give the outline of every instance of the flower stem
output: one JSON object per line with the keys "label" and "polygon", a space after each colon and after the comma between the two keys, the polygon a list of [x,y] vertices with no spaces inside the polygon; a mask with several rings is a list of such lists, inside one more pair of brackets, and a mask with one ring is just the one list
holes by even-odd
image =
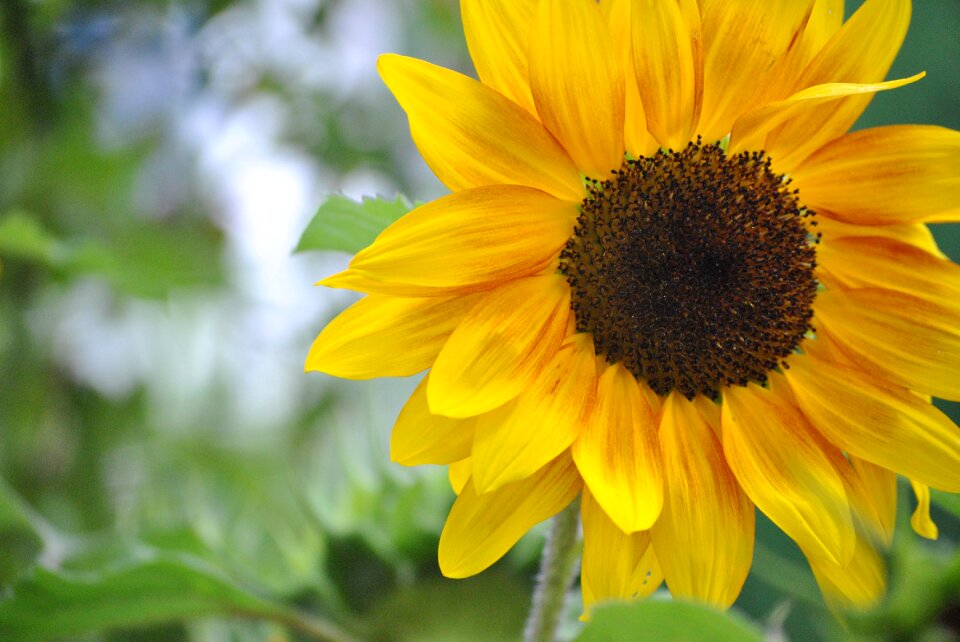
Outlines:
{"label": "flower stem", "polygon": [[579,552],[579,497],[553,519],[541,560],[540,572],[533,598],[532,608],[525,627],[524,642],[553,642],[563,611],[564,603],[568,588],[575,570]]}

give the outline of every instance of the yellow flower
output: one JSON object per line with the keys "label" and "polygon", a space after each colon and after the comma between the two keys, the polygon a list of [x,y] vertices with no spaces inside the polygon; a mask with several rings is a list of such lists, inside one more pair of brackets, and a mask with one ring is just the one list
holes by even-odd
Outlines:
{"label": "yellow flower", "polygon": [[671,593],[727,607],[737,598],[752,561],[755,506],[801,546],[827,598],[836,604],[868,605],[883,592],[885,572],[876,548],[892,536],[897,473],[912,480],[922,504],[914,522],[921,534],[934,535],[927,487],[960,492],[960,429],[930,403],[930,396],[960,400],[960,269],[939,252],[925,224],[960,219],[960,133],[931,126],[894,126],[845,134],[875,93],[919,78],[882,82],[908,29],[908,0],[869,0],[845,23],[842,0],[462,0],[465,37],[481,81],[398,54],[380,57],[379,72],[409,117],[412,136],[427,164],[453,193],[409,212],[324,284],[367,293],[325,328],[310,351],[306,368],[352,379],[409,375],[430,369],[398,418],[391,441],[392,459],[403,464],[447,464],[457,497],[441,537],[438,560],[447,577],[478,574],[502,556],[527,530],[582,496],[584,547],[581,578],[584,601],[648,596],[664,579]]}

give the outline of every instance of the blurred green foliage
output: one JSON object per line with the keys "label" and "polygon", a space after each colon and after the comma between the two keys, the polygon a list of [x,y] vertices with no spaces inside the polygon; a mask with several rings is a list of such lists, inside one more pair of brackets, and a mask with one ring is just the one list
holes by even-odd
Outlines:
{"label": "blurred green foliage", "polygon": [[760,631],[740,617],[713,611],[700,605],[679,601],[665,601],[651,600],[643,603],[629,605],[613,604],[599,607],[592,617],[591,625],[577,638],[577,642],[611,642],[615,640],[637,640],[649,638],[652,634],[661,642],[688,642],[708,639],[714,642],[760,642],[763,638]]}
{"label": "blurred green foliage", "polygon": [[[342,382],[298,373],[312,335],[349,300],[338,298],[288,335],[268,364],[243,351],[263,329],[248,320],[272,313],[248,289],[237,223],[211,185],[210,156],[229,159],[232,151],[204,149],[192,120],[223,112],[226,125],[254,109],[258,128],[280,113],[271,144],[317,166],[331,189],[366,171],[414,198],[430,198],[441,191],[416,162],[402,114],[376,80],[374,67],[362,69],[367,89],[347,88],[309,76],[348,62],[351,44],[338,41],[349,16],[373,20],[374,8],[395,22],[394,47],[451,67],[470,71],[455,0],[350,3],[343,0],[289,3],[226,0],[95,2],[4,0],[0,10],[0,477],[0,640],[77,640],[91,642],[349,639],[404,640],[496,640],[517,638],[522,627],[543,535],[538,528],[489,572],[466,581],[443,580],[436,565],[437,539],[452,498],[443,470],[390,465],[385,444],[394,415],[415,381]],[[754,567],[732,619],[701,607],[664,601],[600,609],[582,639],[749,639],[762,633],[799,640],[943,639],[958,629],[960,507],[955,496],[934,494],[941,539],[934,546],[911,535],[907,519],[913,500],[904,493],[892,562],[893,588],[888,603],[874,613],[835,619],[826,609],[800,551],[767,520],[760,518]],[[938,123],[960,128],[959,40],[960,4],[953,0],[916,2],[914,23],[892,77],[928,71],[923,82],[878,96],[860,126],[900,122]],[[405,198],[353,200],[338,195],[325,202],[302,236],[293,264],[303,268],[305,284],[330,272],[318,250],[354,252],[410,207]],[[296,373],[277,405],[244,406],[243,385],[266,386],[277,371]],[[948,255],[960,260],[958,226],[937,226],[935,232]],[[292,32],[318,47],[282,66]],[[570,640],[583,632],[575,590],[563,634]]]}

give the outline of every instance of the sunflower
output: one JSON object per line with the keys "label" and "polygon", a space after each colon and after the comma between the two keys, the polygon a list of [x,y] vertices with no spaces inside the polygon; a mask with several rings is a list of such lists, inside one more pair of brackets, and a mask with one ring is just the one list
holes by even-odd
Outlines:
{"label": "sunflower", "polygon": [[757,507],[800,546],[830,604],[869,605],[883,593],[885,572],[878,549],[892,537],[898,474],[910,479],[919,502],[912,524],[921,535],[936,537],[929,515],[929,487],[960,492],[960,429],[931,403],[931,397],[960,400],[960,268],[941,254],[925,224],[960,219],[960,133],[934,126],[892,126],[847,133],[874,94],[921,78],[883,81],[906,33],[911,9],[908,0],[867,0],[846,23],[842,0],[462,0],[463,26],[479,80],[418,60],[387,53],[379,59],[379,73],[408,116],[412,136],[426,163],[452,193],[410,211],[353,258],[348,269],[321,282],[367,295],[328,324],[311,348],[305,367],[352,380],[428,372],[403,409],[391,436],[391,459],[406,465],[445,464],[457,496],[439,542],[439,564],[449,578],[477,574],[502,557],[526,531],[579,499],[584,541],[580,582],[586,607],[601,599],[644,597],[665,582],[672,594],[727,607],[737,598],[751,565]]}

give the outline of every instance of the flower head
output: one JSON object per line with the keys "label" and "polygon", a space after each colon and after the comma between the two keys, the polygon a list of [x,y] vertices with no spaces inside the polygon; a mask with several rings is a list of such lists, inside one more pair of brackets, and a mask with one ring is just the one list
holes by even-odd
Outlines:
{"label": "flower head", "polygon": [[409,117],[411,133],[425,161],[452,192],[405,215],[325,283],[367,294],[326,327],[310,351],[306,367],[349,378],[408,375],[430,369],[398,418],[391,442],[392,459],[404,464],[447,464],[457,497],[440,541],[440,568],[451,578],[478,573],[501,557],[527,530],[582,496],[584,547],[581,579],[585,602],[649,595],[664,579],[671,593],[728,607],[738,596],[752,561],[756,507],[801,546],[828,600],[866,605],[882,594],[885,574],[876,547],[891,537],[897,473],[911,479],[924,507],[915,520],[918,531],[930,535],[928,486],[960,492],[960,429],[930,403],[930,396],[960,400],[960,268],[941,255],[924,223],[960,219],[960,133],[936,127],[900,126],[846,133],[874,94],[918,79],[883,81],[905,34],[911,9],[908,0],[869,0],[845,23],[842,1],[643,0],[462,0],[466,38],[480,80],[399,55],[381,56],[379,72]]}

